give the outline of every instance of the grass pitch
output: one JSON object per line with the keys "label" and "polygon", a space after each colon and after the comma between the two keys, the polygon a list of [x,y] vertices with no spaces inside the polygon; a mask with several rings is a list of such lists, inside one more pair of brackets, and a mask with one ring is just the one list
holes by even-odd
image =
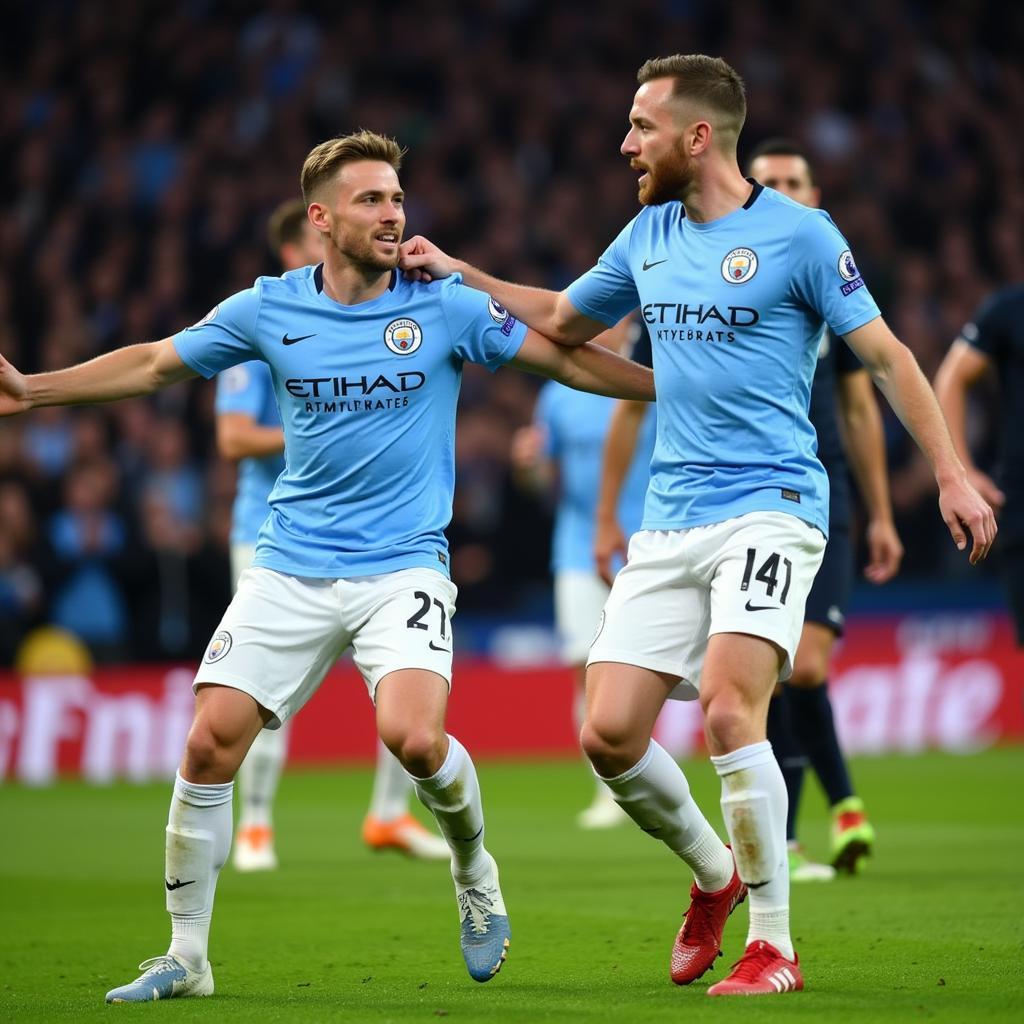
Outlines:
{"label": "grass pitch", "polygon": [[[168,932],[160,874],[169,785],[96,789],[70,782],[47,790],[0,787],[0,1021],[132,1020],[303,1021],[623,1022],[674,1021],[1020,1021],[1024,988],[1024,800],[1024,748],[960,757],[942,755],[862,760],[853,769],[879,835],[878,853],[862,877],[793,887],[794,933],[808,988],[803,994],[738,1001],[706,999],[705,990],[743,950],[747,906],[740,907],[726,931],[725,954],[716,970],[686,989],[668,981],[668,955],[690,882],[684,866],[633,827],[587,834],[574,827],[573,816],[590,797],[589,781],[580,763],[481,765],[490,848],[498,858],[514,933],[508,961],[498,977],[482,986],[467,978],[459,952],[456,907],[446,867],[365,851],[356,835],[371,784],[368,770],[291,773],[282,782],[277,813],[279,872],[243,876],[226,867],[221,876],[210,944],[218,993],[212,999],[106,1007],[104,992],[135,977],[139,960],[165,951]],[[809,782],[801,833],[810,853],[825,856],[827,820],[821,799]],[[718,824],[718,783],[706,761],[686,765],[694,793]]]}

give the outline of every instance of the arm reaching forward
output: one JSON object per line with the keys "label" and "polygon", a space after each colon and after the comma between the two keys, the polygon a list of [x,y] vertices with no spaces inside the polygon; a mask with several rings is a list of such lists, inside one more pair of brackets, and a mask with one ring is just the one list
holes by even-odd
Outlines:
{"label": "arm reaching forward", "polygon": [[517,318],[545,336],[562,345],[580,345],[607,330],[607,325],[580,313],[565,293],[515,284],[498,279],[469,264],[451,257],[423,236],[415,236],[402,243],[400,267],[409,279],[427,282],[460,273],[466,285],[489,294]]}
{"label": "arm reaching forward", "polygon": [[598,344],[586,343],[571,347],[557,344],[532,330],[528,330],[521,347],[508,365],[556,380],[565,385],[580,390],[615,398],[651,401],[655,400],[654,377],[651,370],[614,353]]}
{"label": "arm reaching forward", "polygon": [[170,338],[159,341],[129,346],[104,354],[84,363],[66,369],[35,375],[23,375],[0,354],[0,416],[15,415],[36,407],[107,402],[151,393],[171,384],[197,375],[180,358]]}
{"label": "arm reaching forward", "polygon": [[911,352],[892,333],[880,316],[844,336],[847,342],[872,374],[875,381],[930,463],[940,490],[939,501],[940,511],[958,548],[962,550],[967,546],[965,528],[971,532],[970,563],[975,564],[987,555],[997,531],[994,512],[969,481],[966,470],[958,457],[935,396]]}

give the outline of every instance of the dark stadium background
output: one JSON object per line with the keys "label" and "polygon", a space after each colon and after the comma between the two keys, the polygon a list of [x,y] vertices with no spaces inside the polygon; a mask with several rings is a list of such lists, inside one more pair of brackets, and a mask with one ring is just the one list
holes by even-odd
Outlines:
{"label": "dark stadium background", "polygon": [[[743,146],[783,133],[802,142],[813,156],[826,206],[845,233],[888,320],[931,376],[960,327],[991,289],[1024,278],[1024,67],[1020,61],[1024,8],[990,2],[912,3],[872,0],[839,8],[814,2],[724,4],[686,0],[598,4],[534,2],[341,4],[320,2],[15,2],[4,5],[10,30],[0,40],[0,349],[26,372],[59,368],[123,344],[171,335],[260,274],[278,272],[265,240],[265,219],[278,202],[297,193],[302,158],[315,141],[362,126],[392,134],[410,149],[402,178],[408,194],[408,228],[505,277],[560,288],[589,266],[635,209],[634,178],[618,152],[638,64],[654,53],[697,50],[724,55],[745,75],[751,102]],[[81,636],[97,664],[194,662],[230,598],[227,539],[235,473],[213,453],[212,384],[196,381],[155,396],[101,408],[40,411],[0,425],[0,666],[11,666],[27,632],[53,622]],[[514,487],[509,468],[509,437],[530,418],[537,382],[522,375],[467,367],[460,409],[452,569],[460,588],[459,643],[462,655],[550,662],[554,656],[547,563],[551,507]],[[932,474],[884,406],[894,504],[907,555],[899,581],[882,590],[859,587],[854,608],[888,616],[879,643],[901,658],[900,622],[940,650],[1013,652],[999,610],[998,557],[974,571],[951,544],[937,511]],[[972,409],[972,432],[985,452],[996,429],[982,399]],[[69,542],[83,522],[88,544]]]}

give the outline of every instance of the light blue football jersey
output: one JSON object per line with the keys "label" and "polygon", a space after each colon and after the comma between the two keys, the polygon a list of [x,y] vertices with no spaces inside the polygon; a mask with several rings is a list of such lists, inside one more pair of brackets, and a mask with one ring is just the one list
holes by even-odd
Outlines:
{"label": "light blue football jersey", "polygon": [[[602,468],[604,444],[616,400],[575,390],[555,382],[547,382],[539,393],[535,421],[545,429],[547,455],[557,463],[559,472],[559,494],[553,531],[551,569],[556,572],[567,570],[596,571],[593,547],[596,508]],[[652,404],[645,415],[634,457],[623,485],[618,504],[618,519],[627,537],[640,529],[655,439],[655,410]]]}
{"label": "light blue football jersey", "polygon": [[841,337],[880,315],[855,264],[846,241],[828,216],[755,183],[751,198],[739,209],[710,223],[689,222],[679,201],[644,208],[622,231],[593,268],[569,287],[569,297],[579,311],[610,326],[638,305],[651,334],[658,409],[658,432],[643,523],[644,529],[678,529],[718,522],[753,511],[786,511],[828,532],[828,479],[816,456],[816,436],[808,418],[809,394],[824,322]]}
{"label": "light blue football jersey", "polygon": [[347,578],[427,566],[448,574],[447,544],[443,531],[451,517],[454,482],[455,413],[464,359],[495,370],[517,354],[527,329],[485,294],[464,286],[459,275],[428,284],[409,282],[396,273],[381,297],[348,307],[324,294],[321,265],[257,280],[254,286],[225,300],[197,324],[172,339],[183,362],[207,379],[230,367],[257,358],[269,364],[285,434],[287,462],[270,495],[270,513],[259,532],[254,565],[302,577]]}
{"label": "light blue football jersey", "polygon": [[[272,377],[267,364],[254,360],[231,368],[218,375],[215,408],[217,413],[240,413],[249,417],[260,427],[281,427],[281,422]],[[260,529],[268,513],[268,500],[275,483],[285,466],[284,455],[271,455],[263,457],[247,457],[239,460],[236,493],[232,514],[231,543],[236,544],[254,545]]]}

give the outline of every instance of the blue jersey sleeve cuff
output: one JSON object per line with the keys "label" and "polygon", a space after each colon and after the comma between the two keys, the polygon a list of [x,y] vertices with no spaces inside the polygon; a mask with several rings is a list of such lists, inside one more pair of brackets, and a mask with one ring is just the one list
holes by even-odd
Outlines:
{"label": "blue jersey sleeve cuff", "polygon": [[508,344],[504,347],[500,354],[488,362],[487,366],[492,372],[505,365],[516,357],[524,342],[528,328],[526,324],[521,321],[517,321],[510,336]]}
{"label": "blue jersey sleeve cuff", "polygon": [[176,335],[172,338],[172,342],[178,355],[185,364],[205,379],[210,380],[216,375],[216,371],[206,366],[197,360],[193,354],[189,352],[182,332]]}
{"label": "blue jersey sleeve cuff", "polygon": [[571,286],[567,293],[569,299],[572,304],[580,313],[589,318],[597,321],[609,327],[615,326],[621,318],[612,317],[610,320],[607,315],[583,302],[573,292]]}
{"label": "blue jersey sleeve cuff", "polygon": [[839,336],[844,336],[880,317],[881,313],[877,308],[872,312],[863,312],[852,317],[841,324],[832,326],[833,333]]}

